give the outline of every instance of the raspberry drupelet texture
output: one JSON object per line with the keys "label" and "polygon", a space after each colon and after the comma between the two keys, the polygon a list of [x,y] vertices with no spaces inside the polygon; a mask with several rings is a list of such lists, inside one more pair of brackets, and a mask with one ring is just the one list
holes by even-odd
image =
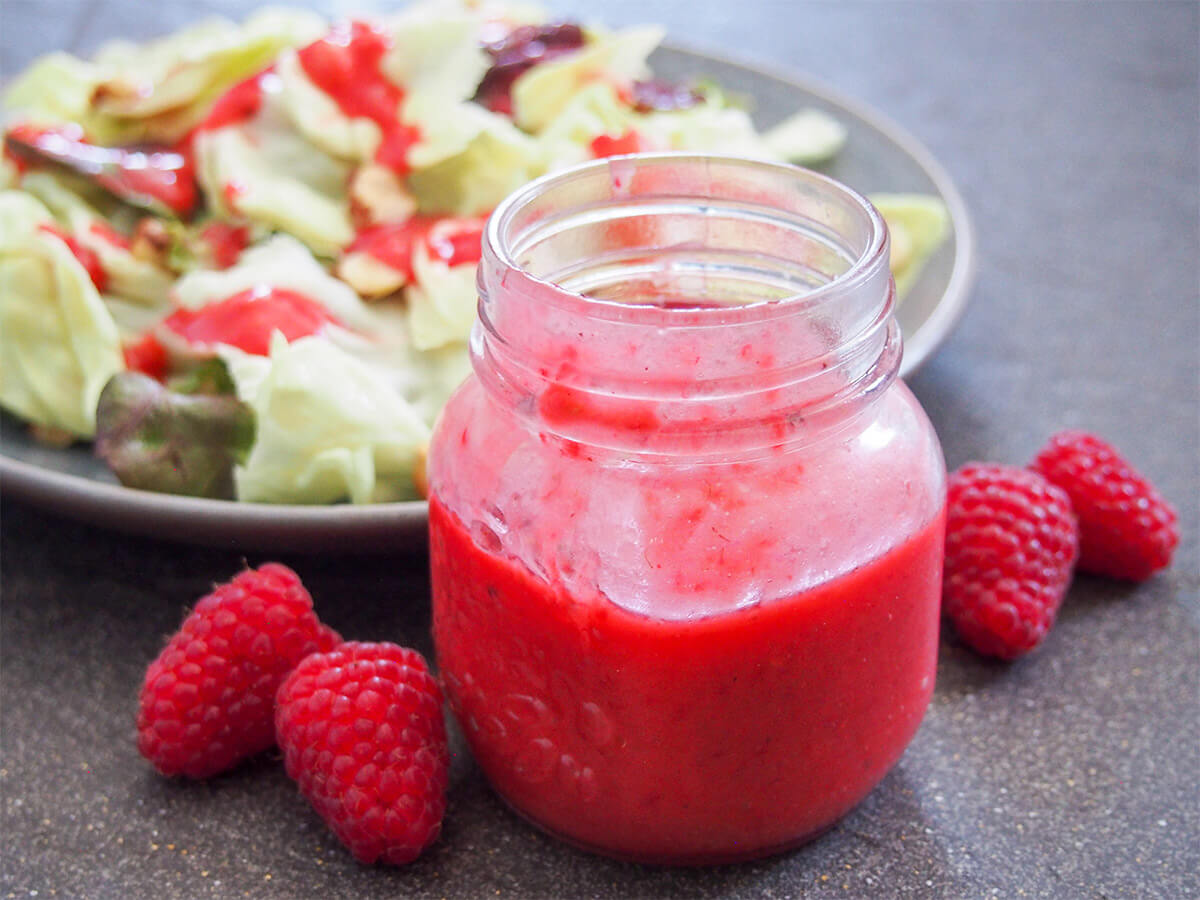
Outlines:
{"label": "raspberry drupelet texture", "polygon": [[440,689],[419,653],[393,644],[346,642],[331,652],[309,656],[284,681],[277,696],[276,729],[287,772],[323,819],[360,862],[405,865],[437,839],[444,813],[449,760]]}
{"label": "raspberry drupelet texture", "polygon": [[1052,437],[1031,464],[1031,468],[1068,493],[1079,523],[1080,537],[1079,570],[1095,574],[1136,581],[1144,580],[1168,565],[1179,539],[1177,514],[1168,501],[1109,444],[1094,435],[1080,431],[1064,431]]}
{"label": "raspberry drupelet texture", "polygon": [[141,691],[137,724],[139,750],[162,774],[204,778],[223,772],[245,758],[274,746],[274,697],[286,674],[309,653],[331,649],[342,641],[337,633],[318,621],[310,595],[292,570],[271,562],[256,570],[248,569],[202,598],[147,671]]}
{"label": "raspberry drupelet texture", "polygon": [[947,525],[943,609],[965,641],[980,653],[1007,659],[1015,658],[1038,646],[1051,627],[1069,584],[1078,549],[1077,527],[1067,494],[1033,471],[1005,465],[969,463],[948,478]]}

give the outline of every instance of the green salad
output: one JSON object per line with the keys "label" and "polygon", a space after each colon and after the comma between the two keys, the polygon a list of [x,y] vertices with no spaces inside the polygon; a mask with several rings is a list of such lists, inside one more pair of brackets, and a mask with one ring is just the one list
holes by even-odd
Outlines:
{"label": "green salad", "polygon": [[[214,19],[148,43],[113,42],[87,61],[59,52],[40,58],[14,81],[4,99],[4,153],[0,163],[0,404],[46,442],[90,441],[123,484],[149,490],[270,503],[380,502],[416,498],[430,429],[442,404],[470,370],[466,344],[476,311],[475,271],[485,217],[508,193],[541,174],[597,157],[652,150],[710,151],[813,165],[834,157],[847,139],[842,125],[820,110],[803,109],[761,134],[744,108],[712,84],[672,84],[653,78],[646,61],[664,35],[656,25],[613,30],[558,20],[525,3],[458,0],[415,4],[387,17],[330,23],[305,10],[265,9],[240,24]],[[936,198],[892,195],[876,198],[893,231],[893,268],[902,292],[947,234],[947,212]]]}

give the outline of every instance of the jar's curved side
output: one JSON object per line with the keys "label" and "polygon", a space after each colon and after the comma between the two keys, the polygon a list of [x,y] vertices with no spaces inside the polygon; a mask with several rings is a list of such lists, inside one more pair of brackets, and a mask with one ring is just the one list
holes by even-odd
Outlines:
{"label": "jar's curved side", "polygon": [[[432,454],[431,547],[434,582],[434,637],[448,696],[478,762],[507,801],[539,825],[586,847],[629,858],[688,863],[762,854],[817,833],[856,804],[895,762],[916,730],[932,692],[936,658],[942,548],[944,470],[933,432],[906,388],[895,384],[870,423],[823,458],[787,469],[793,478],[826,482],[824,524],[812,523],[811,560],[824,559],[829,571],[788,588],[780,574],[799,564],[780,549],[745,550],[756,542],[797,530],[797,504],[779,501],[789,489],[778,468],[762,476],[718,466],[725,478],[692,477],[664,488],[651,472],[604,466],[573,477],[537,459],[563,452],[516,427],[488,428],[497,411],[480,386],[468,384],[452,402]],[[632,559],[653,592],[695,597],[704,586],[773,591],[773,596],[700,617],[659,616],[613,594],[618,581],[628,578]],[[712,537],[713,557],[698,557],[683,530],[704,504],[746,509],[759,528]],[[891,485],[897,501],[889,510],[878,493],[855,503],[833,471],[842,455],[868,455],[851,480]],[[891,537],[859,541],[860,559],[846,558],[850,522]],[[630,535],[620,519],[631,512],[671,526]],[[496,475],[504,455],[527,479],[520,491]],[[600,506],[571,507],[595,493],[613,515],[587,525]],[[744,548],[720,557],[723,538]],[[896,519],[894,511],[908,505],[921,513]],[[894,461],[911,454],[902,476]]]}

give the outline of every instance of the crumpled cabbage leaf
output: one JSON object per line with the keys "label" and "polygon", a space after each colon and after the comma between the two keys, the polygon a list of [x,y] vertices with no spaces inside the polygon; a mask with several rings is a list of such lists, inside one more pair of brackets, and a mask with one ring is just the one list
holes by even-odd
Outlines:
{"label": "crumpled cabbage leaf", "polygon": [[7,154],[0,154],[0,190],[5,190],[15,188],[18,186],[20,179],[20,173],[17,167]]}
{"label": "crumpled cabbage leaf", "polygon": [[381,138],[380,129],[375,122],[367,118],[346,116],[334,100],[310,80],[301,63],[297,52],[288,50],[279,56],[276,69],[281,87],[280,98],[283,110],[298,132],[324,152],[339,159],[358,162],[370,159],[378,148]]}
{"label": "crumpled cabbage leaf", "polygon": [[107,277],[105,294],[157,310],[164,310],[169,303],[169,294],[176,277],[173,273],[152,261],[138,258],[130,250],[106,239],[97,229],[110,226],[114,216],[104,214],[67,186],[68,178],[48,172],[35,171],[27,174],[22,179],[21,188],[44,203],[60,224],[81,244],[96,254]]}
{"label": "crumpled cabbage leaf", "polygon": [[408,177],[408,185],[422,213],[474,216],[489,212],[510,193],[544,171],[544,153],[536,140],[513,126],[507,118],[490,112],[472,103],[464,103],[445,111],[441,120],[430,132],[425,143],[415,146],[409,157],[415,169]]}
{"label": "crumpled cabbage leaf", "polygon": [[948,237],[950,229],[949,213],[943,201],[934,195],[876,193],[869,197],[886,221],[891,236],[890,261],[898,297],[903,298],[921,274],[927,261]]}
{"label": "crumpled cabbage leaf", "polygon": [[426,243],[421,241],[413,255],[414,282],[405,291],[407,304],[409,329],[414,347],[420,350],[434,349],[448,344],[466,342],[475,320],[478,297],[476,278],[476,266],[472,264],[449,266],[444,262],[431,256]]}
{"label": "crumpled cabbage leaf", "polygon": [[4,95],[4,107],[22,119],[37,125],[52,125],[70,122],[77,122],[86,129],[91,117],[90,104],[92,93],[101,76],[98,68],[65,52],[54,52],[41,57],[14,79]]}
{"label": "crumpled cabbage leaf", "polygon": [[6,107],[37,123],[77,122],[91,139],[108,146],[149,140],[172,144],[202,120],[212,102],[231,86],[269,65],[282,48],[308,43],[326,29],[323,19],[310,12],[286,9],[264,9],[239,25],[222,19],[207,20],[147,43],[113,42],[102,48],[89,63],[61,52],[42,59],[18,78],[6,96]]}
{"label": "crumpled cabbage leaf", "polygon": [[[473,95],[489,63],[478,42],[480,19],[463,8],[439,3],[422,3],[407,8],[383,23],[392,45],[380,65],[385,76],[404,90],[404,98],[397,114],[401,121],[418,126],[421,137],[409,162],[418,169],[460,151],[483,126],[465,121],[467,111],[455,108]],[[334,157],[360,163],[373,158],[382,137],[377,123],[365,118],[346,116],[334,100],[309,79],[295,51],[281,54],[277,69],[282,86],[281,99],[291,122],[307,139]]]}
{"label": "crumpled cabbage leaf", "polygon": [[431,427],[451,394],[470,374],[471,368],[468,347],[465,342],[448,343],[434,349],[422,350],[416,348],[410,334],[408,305],[394,300],[369,304],[368,310],[374,322],[367,334],[332,328],[325,334],[326,338],[371,368],[379,379],[393,388],[411,405],[425,423]]}
{"label": "crumpled cabbage leaf", "polygon": [[243,218],[269,229],[277,229],[295,235],[319,255],[333,258],[340,248],[352,240],[354,233],[348,215],[345,186],[350,170],[349,165],[328,155],[295,131],[287,117],[280,96],[280,79],[269,75],[263,78],[264,97],[258,115],[249,121],[198,134],[195,141],[198,179],[216,213],[222,218],[237,220]]}
{"label": "crumpled cabbage leaf", "polygon": [[172,297],[182,307],[194,309],[223,300],[243,291],[258,287],[272,287],[292,290],[322,304],[338,322],[348,328],[366,331],[370,329],[373,321],[365,305],[352,288],[326,271],[303,244],[288,235],[278,234],[258,245],[247,249],[233,267],[223,270],[195,270],[185,275],[176,283]]}
{"label": "crumpled cabbage leaf", "polygon": [[593,33],[589,42],[581,50],[536,65],[519,76],[513,84],[512,95],[514,119],[521,128],[534,133],[541,132],[557,118],[576,93],[597,79],[608,79],[623,83],[645,77],[650,74],[645,61],[663,39],[664,31],[659,25],[633,27],[610,33]]}
{"label": "crumpled cabbage leaf", "polygon": [[646,113],[639,118],[636,129],[656,146],[665,150],[684,151],[700,151],[762,159],[778,159],[777,155],[766,143],[755,127],[748,113],[739,107],[725,105],[720,98],[710,99],[686,109]]}
{"label": "crumpled cabbage leaf", "polygon": [[18,190],[0,191],[0,404],[25,420],[86,438],[94,435],[96,402],[107,380],[125,367],[118,330],[89,276],[62,240],[38,227],[54,221],[48,210],[34,198]]}
{"label": "crumpled cabbage leaf", "polygon": [[347,500],[353,503],[382,502],[416,498],[413,469],[428,440],[430,431],[415,410],[368,366],[327,340],[310,336],[288,344],[281,334],[275,333],[269,358],[253,357],[222,345],[218,350],[236,384],[239,397],[254,410],[257,426],[256,439],[244,464],[235,470],[236,497],[243,501],[272,503],[323,504]]}
{"label": "crumpled cabbage leaf", "polygon": [[593,157],[591,142],[601,135],[619,136],[636,127],[637,116],[629,106],[621,101],[614,86],[607,81],[594,81],[577,92],[557,116],[541,133],[538,138],[544,153],[548,169],[556,169],[586,161]]}
{"label": "crumpled cabbage leaf", "polygon": [[417,101],[427,108],[431,103],[453,104],[472,97],[491,63],[479,44],[481,18],[464,8],[435,2],[413,4],[385,22],[393,44],[381,62],[381,69],[387,77],[406,91],[405,105]]}
{"label": "crumpled cabbage leaf", "polygon": [[780,159],[802,165],[813,165],[830,160],[843,148],[847,139],[847,130],[843,124],[823,111],[808,107],[793,114],[763,133],[762,139],[767,148]]}

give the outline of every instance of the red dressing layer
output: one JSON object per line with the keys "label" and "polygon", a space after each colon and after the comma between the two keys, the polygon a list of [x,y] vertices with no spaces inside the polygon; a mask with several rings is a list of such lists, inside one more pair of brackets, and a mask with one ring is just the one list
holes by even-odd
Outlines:
{"label": "red dressing layer", "polygon": [[[875,559],[807,590],[708,618],[669,621],[624,610],[601,595],[574,596],[557,580],[543,580],[515,561],[479,544],[435,496],[429,500],[435,643],[449,698],[477,759],[500,794],[539,825],[576,843],[635,859],[681,862],[718,862],[783,848],[818,833],[855,805],[898,759],[920,721],[934,685],[944,521],[940,516]],[[684,572],[692,560],[672,560]]]}
{"label": "red dressing layer", "polygon": [[301,65],[311,81],[333,99],[343,113],[352,118],[368,118],[379,126],[382,139],[374,157],[377,162],[402,174],[408,171],[407,152],[419,138],[419,130],[400,121],[400,107],[404,97],[404,91],[380,71],[380,63],[391,45],[388,37],[369,24],[359,21],[336,25],[327,36],[301,49],[298,54]]}
{"label": "red dressing layer", "polygon": [[223,300],[195,309],[180,308],[165,319],[163,324],[193,345],[209,345],[222,343],[236,347],[247,353],[264,356],[269,355],[270,338],[274,331],[280,331],[290,341],[317,333],[326,325],[337,322],[321,304],[299,293],[281,288],[257,287],[245,290]]}

